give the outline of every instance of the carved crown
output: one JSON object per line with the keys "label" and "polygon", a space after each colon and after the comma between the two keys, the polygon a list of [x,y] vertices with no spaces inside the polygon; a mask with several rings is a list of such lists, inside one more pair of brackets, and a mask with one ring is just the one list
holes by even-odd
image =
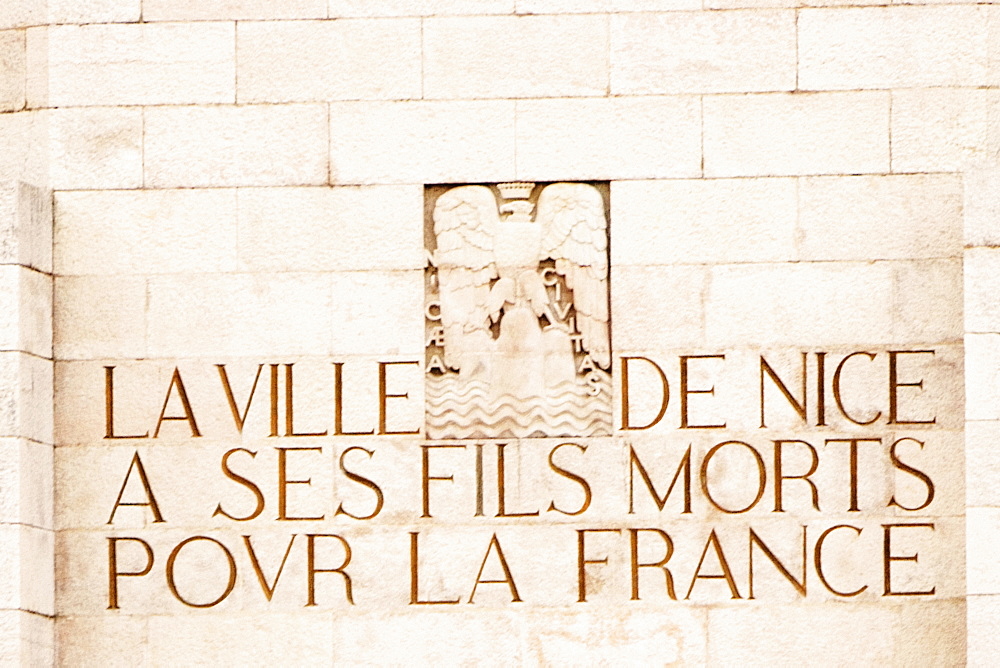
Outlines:
{"label": "carved crown", "polygon": [[536,184],[528,182],[510,182],[508,183],[498,183],[497,187],[504,199],[528,199]]}

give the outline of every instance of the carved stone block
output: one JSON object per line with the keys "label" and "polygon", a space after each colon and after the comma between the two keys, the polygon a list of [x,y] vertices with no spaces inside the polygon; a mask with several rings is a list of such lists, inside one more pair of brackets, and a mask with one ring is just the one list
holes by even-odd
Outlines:
{"label": "carved stone block", "polygon": [[582,183],[503,183],[495,185],[432,186],[426,190],[426,238],[428,262],[426,273],[426,430],[429,438],[464,438],[610,435],[611,427],[608,218],[606,187]]}

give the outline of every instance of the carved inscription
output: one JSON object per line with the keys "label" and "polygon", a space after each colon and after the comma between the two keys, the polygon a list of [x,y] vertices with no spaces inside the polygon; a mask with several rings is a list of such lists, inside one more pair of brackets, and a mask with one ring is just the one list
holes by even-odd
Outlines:
{"label": "carved inscription", "polygon": [[[951,513],[961,493],[949,476],[947,432],[955,423],[939,389],[951,374],[950,352],[925,348],[908,350],[769,351],[736,359],[731,352],[616,358],[615,392],[622,419],[611,437],[516,439],[425,439],[412,424],[422,371],[415,361],[368,362],[371,388],[348,381],[361,364],[337,360],[167,365],[139,362],[93,367],[93,383],[104,391],[93,435],[117,446],[104,489],[95,549],[107,560],[107,579],[100,583],[101,607],[135,613],[153,596],[169,597],[177,607],[212,608],[239,598],[237,604],[332,608],[379,606],[389,599],[401,606],[507,605],[524,604],[582,606],[604,603],[819,599],[868,602],[905,597],[951,597],[963,586],[949,565],[963,520]],[[167,450],[205,442],[203,456],[163,465]],[[196,495],[169,482],[178,480],[202,481]],[[370,397],[366,409],[350,400],[352,391]]]}

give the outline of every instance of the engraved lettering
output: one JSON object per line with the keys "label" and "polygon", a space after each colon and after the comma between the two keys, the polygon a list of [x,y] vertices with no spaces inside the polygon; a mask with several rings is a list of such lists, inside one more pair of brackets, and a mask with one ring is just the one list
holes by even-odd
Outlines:
{"label": "engraved lettering", "polygon": [[[153,514],[155,523],[160,523],[165,521],[160,511],[138,452],[135,451],[122,485],[113,507],[107,524],[112,524],[117,510],[121,506],[142,507],[149,507]],[[123,502],[122,498],[133,470],[134,469],[142,485],[146,498],[146,502]]]}
{"label": "engraved lettering", "polygon": [[105,439],[137,439],[150,437],[148,431],[141,435],[116,435],[114,425],[114,366],[105,366],[105,422],[106,426]]}
{"label": "engraved lettering", "polygon": [[[109,610],[119,608],[118,587],[118,577],[141,577],[146,575],[151,571],[154,561],[154,555],[151,546],[144,540],[134,537],[109,537],[108,541],[109,577]],[[138,571],[130,571],[124,572],[118,570],[118,557],[117,546],[118,542],[131,542],[141,544],[146,554],[146,562],[144,567]]]}
{"label": "engraved lettering", "polygon": [[237,517],[226,512],[219,503],[212,516],[222,515],[234,521],[248,521],[256,518],[263,512],[265,505],[265,499],[260,489],[255,483],[231,470],[228,463],[229,459],[234,453],[239,452],[249,454],[251,458],[255,458],[258,453],[242,448],[235,448],[225,452],[221,460],[221,468],[224,475],[228,478],[246,487],[254,494],[256,502],[255,509],[248,515],[244,517]]}

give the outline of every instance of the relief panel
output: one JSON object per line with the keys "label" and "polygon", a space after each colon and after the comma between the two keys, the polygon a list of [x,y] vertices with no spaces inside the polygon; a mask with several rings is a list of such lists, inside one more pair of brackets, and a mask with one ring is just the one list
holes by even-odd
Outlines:
{"label": "relief panel", "polygon": [[428,438],[578,437],[611,435],[608,216],[606,185],[582,183],[503,183],[495,185],[430,186],[426,190],[426,239],[428,262],[426,274],[426,433]]}

